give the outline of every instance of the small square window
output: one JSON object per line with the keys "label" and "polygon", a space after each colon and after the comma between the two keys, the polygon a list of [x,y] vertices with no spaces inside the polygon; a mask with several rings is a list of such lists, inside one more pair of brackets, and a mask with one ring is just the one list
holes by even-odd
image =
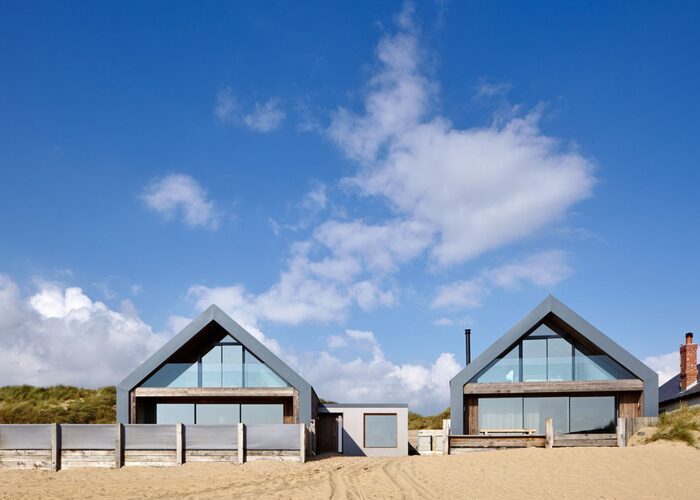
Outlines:
{"label": "small square window", "polygon": [[397,448],[397,414],[364,414],[364,447],[369,448]]}

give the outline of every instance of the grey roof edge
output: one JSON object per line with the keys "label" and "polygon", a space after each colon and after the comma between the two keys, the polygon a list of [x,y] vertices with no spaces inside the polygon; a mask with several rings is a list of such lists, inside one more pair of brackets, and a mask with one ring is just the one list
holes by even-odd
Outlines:
{"label": "grey roof edge", "polygon": [[461,432],[463,424],[454,412],[462,413],[463,399],[463,386],[497,357],[513,344],[538,322],[551,312],[573,328],[599,348],[644,382],[644,414],[650,416],[656,415],[658,411],[658,374],[567,306],[550,294],[537,306],[494,342],[473,361],[450,380],[450,403],[453,414],[452,426]]}
{"label": "grey roof edge", "polygon": [[339,408],[366,408],[370,409],[375,408],[408,408],[408,403],[399,403],[395,404],[387,403],[370,403],[366,404],[358,403],[329,403],[327,404],[319,404],[317,409],[321,410],[326,408],[330,409]]}
{"label": "grey roof edge", "polygon": [[312,386],[278,357],[217,306],[212,304],[182,330],[134,370],[117,385],[118,389],[130,391],[175,353],[182,346],[201,331],[208,324],[212,321],[216,322],[288,383],[300,392],[313,392]]}

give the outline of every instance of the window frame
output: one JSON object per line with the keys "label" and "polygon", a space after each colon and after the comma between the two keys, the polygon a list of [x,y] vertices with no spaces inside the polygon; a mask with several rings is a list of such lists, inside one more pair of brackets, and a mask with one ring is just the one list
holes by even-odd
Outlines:
{"label": "window frame", "polygon": [[[398,415],[396,412],[388,413],[363,413],[363,448],[374,449],[394,449],[398,448],[399,444],[398,433]],[[393,416],[395,419],[395,446],[371,446],[367,445],[367,416]]]}

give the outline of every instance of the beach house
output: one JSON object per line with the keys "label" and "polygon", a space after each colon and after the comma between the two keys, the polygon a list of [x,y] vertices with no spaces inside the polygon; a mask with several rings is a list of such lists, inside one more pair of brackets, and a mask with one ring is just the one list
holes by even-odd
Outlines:
{"label": "beach house", "polygon": [[557,299],[549,296],[527,315],[456,375],[450,383],[452,433],[457,435],[496,434],[544,434],[545,418],[552,418],[555,434],[574,434],[615,433],[616,417],[654,416],[658,414],[658,377],[656,373]]}
{"label": "beach house", "polygon": [[306,380],[218,307],[213,304],[117,385],[117,421],[124,424],[174,424],[197,425],[238,424],[254,425],[305,424],[314,436],[309,450],[314,451],[316,442],[321,443],[323,448],[319,450],[350,455],[404,455],[408,452],[406,435],[408,414],[407,404],[385,404],[321,405],[315,390]]}

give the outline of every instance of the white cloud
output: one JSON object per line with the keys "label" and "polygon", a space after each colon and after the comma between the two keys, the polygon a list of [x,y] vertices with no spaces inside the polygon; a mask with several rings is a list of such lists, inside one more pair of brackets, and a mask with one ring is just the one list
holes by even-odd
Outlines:
{"label": "white cloud", "polygon": [[252,109],[246,111],[230,86],[221,89],[217,92],[216,103],[214,109],[214,113],[220,123],[245,126],[254,131],[263,133],[272,131],[278,128],[282,123],[286,117],[286,113],[282,108],[278,98],[273,97],[264,102],[258,102],[254,103]]}
{"label": "white cloud", "polygon": [[255,103],[253,111],[243,117],[243,122],[251,129],[260,132],[269,132],[278,128],[286,117],[286,113],[281,109],[279,100],[274,97],[263,103]]}
{"label": "white cloud", "polygon": [[209,199],[205,190],[193,177],[183,174],[172,174],[154,180],[148,187],[142,197],[147,207],[169,219],[177,215],[181,216],[184,223],[191,227],[201,227],[214,230],[219,227],[221,215],[216,208],[215,203]]}
{"label": "white cloud", "polygon": [[453,326],[454,324],[454,320],[444,317],[443,317],[436,319],[433,323],[434,325],[439,326]]}
{"label": "white cloud", "polygon": [[370,81],[369,89],[364,96],[364,112],[358,114],[341,107],[334,113],[328,133],[345,154],[362,166],[361,172],[351,180],[364,194],[379,197],[402,219],[428,228],[437,236],[430,253],[438,265],[455,264],[530,235],[547,224],[562,218],[573,204],[589,196],[595,181],[591,162],[558,140],[543,134],[539,128],[541,109],[490,126],[458,129],[443,117],[433,114],[437,85],[425,76],[422,52],[415,31],[409,29],[384,37],[379,44],[376,55],[381,65]]}
{"label": "white cloud", "polygon": [[642,361],[649,367],[656,371],[659,377],[659,383],[660,385],[679,374],[680,370],[680,359],[678,351],[661,355],[647,357]]}
{"label": "white cloud", "polygon": [[92,300],[79,288],[62,286],[48,282],[38,282],[38,291],[29,297],[23,296],[18,286],[8,276],[0,275],[0,379],[5,384],[53,385],[60,383],[91,387],[116,384],[136,366],[165,342],[166,338],[153,332],[151,328],[139,318],[132,303],[125,301],[119,311],[111,309],[101,302]]}
{"label": "white cloud", "polygon": [[408,403],[411,410],[426,413],[441,411],[449,405],[449,381],[461,368],[451,353],[442,353],[432,364],[398,364],[386,359],[384,351],[372,331],[346,330],[344,334],[332,336],[328,341],[335,354],[324,351],[320,353],[307,353],[298,369],[313,385],[320,397],[349,403],[358,402],[383,402]]}
{"label": "white cloud", "polygon": [[217,94],[216,104],[214,109],[214,113],[218,120],[223,123],[234,123],[237,121],[238,107],[238,103],[231,87],[226,87],[219,90]]}
{"label": "white cloud", "polygon": [[568,277],[572,271],[566,261],[566,254],[558,249],[532,255],[522,260],[516,261],[494,268],[484,270],[476,277],[469,280],[458,281],[441,286],[438,291],[431,305],[435,308],[464,308],[471,309],[480,307],[484,298],[495,288],[508,289],[517,289],[526,283],[539,287],[550,287]]}

